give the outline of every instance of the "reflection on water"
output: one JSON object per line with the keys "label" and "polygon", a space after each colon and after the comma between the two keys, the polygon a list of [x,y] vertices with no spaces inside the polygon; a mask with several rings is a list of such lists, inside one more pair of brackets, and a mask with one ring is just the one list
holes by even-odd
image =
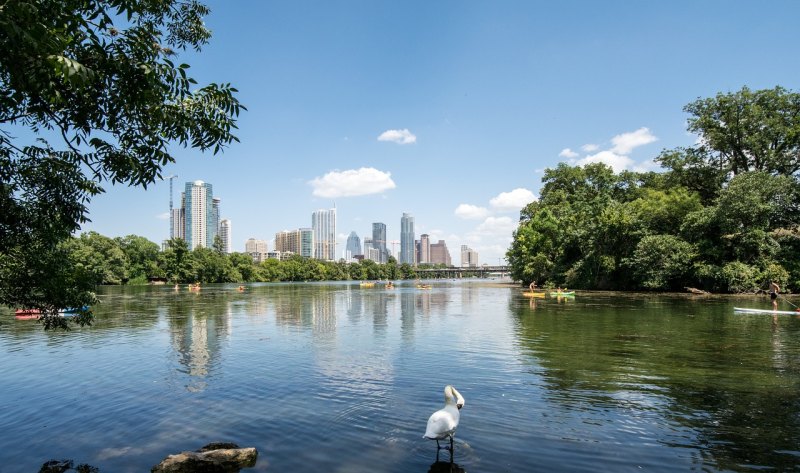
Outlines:
{"label": "reflection on water", "polygon": [[[35,471],[46,459],[62,457],[99,466],[101,471],[144,472],[166,455],[223,439],[260,449],[259,462],[251,471],[575,471],[798,470],[800,459],[800,318],[734,315],[730,299],[585,293],[572,298],[524,298],[519,289],[486,281],[448,281],[423,290],[402,282],[394,289],[362,288],[356,283],[302,284],[257,284],[240,293],[235,286],[206,286],[198,293],[153,287],[101,288],[96,325],[66,333],[44,333],[35,322],[0,318],[3,388],[0,397],[0,472]],[[430,441],[421,438],[430,412],[441,407],[444,385],[455,384],[470,401],[462,412],[453,460],[437,457]],[[757,306],[762,300],[751,299],[736,304]]]}

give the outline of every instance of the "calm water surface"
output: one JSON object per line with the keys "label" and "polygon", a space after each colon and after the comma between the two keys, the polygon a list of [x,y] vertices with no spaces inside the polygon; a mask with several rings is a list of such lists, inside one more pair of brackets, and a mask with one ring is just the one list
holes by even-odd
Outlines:
{"label": "calm water surface", "polygon": [[259,449],[257,467],[243,471],[427,472],[436,460],[435,443],[422,439],[428,415],[443,406],[443,387],[452,383],[467,399],[456,436],[455,463],[468,472],[539,471],[800,471],[800,319],[794,316],[734,315],[732,306],[769,308],[769,299],[631,295],[584,292],[571,299],[525,299],[520,290],[494,281],[450,281],[420,291],[408,282],[388,291],[381,286],[362,290],[357,283],[251,285],[243,294],[233,286],[207,286],[198,294],[166,287],[112,287],[100,289],[96,325],[66,333],[45,333],[35,321],[17,321],[6,310],[0,317],[0,472],[35,472],[47,459],[68,458],[99,467],[101,472],[145,472],[169,454],[196,449],[211,441],[229,441]]}

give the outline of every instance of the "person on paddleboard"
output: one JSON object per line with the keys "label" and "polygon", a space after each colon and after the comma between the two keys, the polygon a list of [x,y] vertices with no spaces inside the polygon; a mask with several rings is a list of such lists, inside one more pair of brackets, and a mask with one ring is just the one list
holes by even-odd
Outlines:
{"label": "person on paddleboard", "polygon": [[780,287],[775,281],[771,281],[769,287],[769,294],[772,301],[773,310],[777,310],[778,307],[777,300],[780,289]]}

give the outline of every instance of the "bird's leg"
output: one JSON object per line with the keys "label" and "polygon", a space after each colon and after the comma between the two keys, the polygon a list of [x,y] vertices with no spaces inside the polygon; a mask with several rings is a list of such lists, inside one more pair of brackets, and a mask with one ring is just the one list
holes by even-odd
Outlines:
{"label": "bird's leg", "polygon": [[438,456],[438,451],[441,449],[438,439],[436,439],[437,449],[437,454]]}

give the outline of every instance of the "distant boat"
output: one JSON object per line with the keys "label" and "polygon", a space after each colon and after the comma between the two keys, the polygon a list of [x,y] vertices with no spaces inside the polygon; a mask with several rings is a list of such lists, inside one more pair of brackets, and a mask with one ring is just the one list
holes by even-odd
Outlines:
{"label": "distant boat", "polygon": [[428,284],[417,284],[416,287],[418,289],[432,289],[432,286]]}

